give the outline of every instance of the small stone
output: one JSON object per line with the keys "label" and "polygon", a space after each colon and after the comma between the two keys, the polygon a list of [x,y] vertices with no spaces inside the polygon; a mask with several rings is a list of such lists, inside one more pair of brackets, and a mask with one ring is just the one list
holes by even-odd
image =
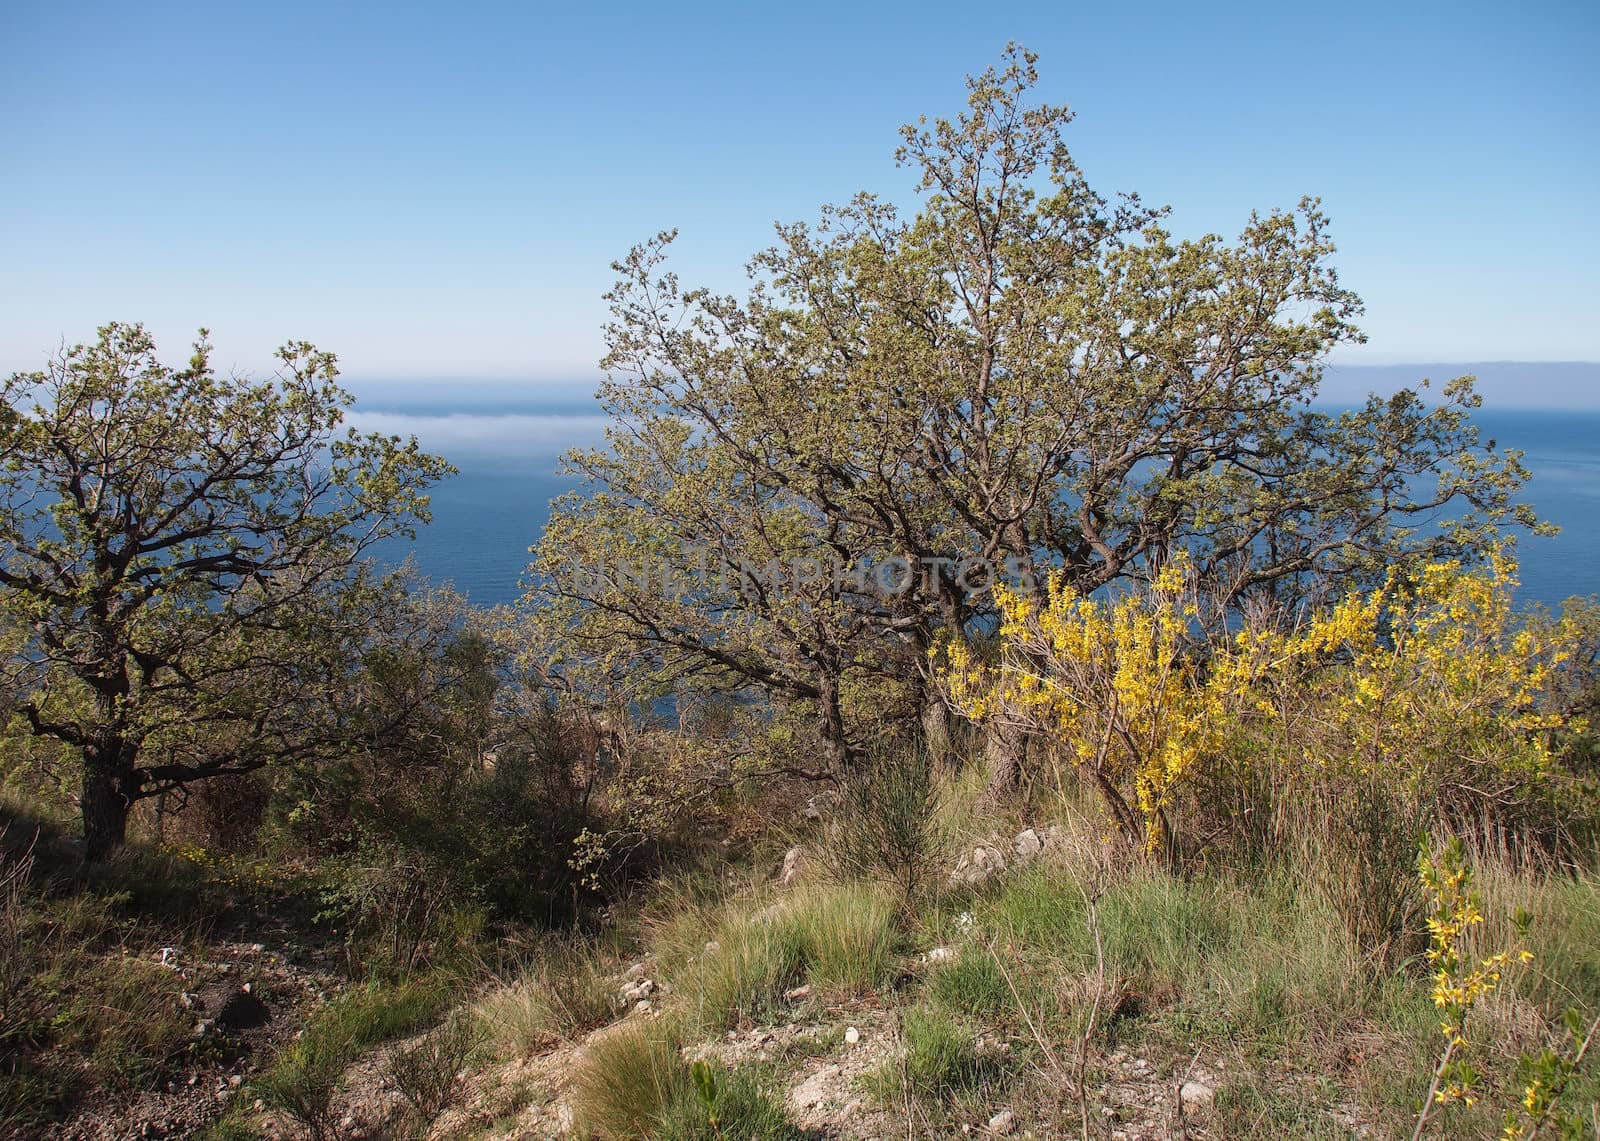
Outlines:
{"label": "small stone", "polygon": [[1033,829],[1029,828],[1020,833],[1015,837],[1014,850],[1020,861],[1028,861],[1038,856],[1044,851],[1045,843],[1042,837]]}
{"label": "small stone", "polygon": [[1189,1081],[1181,1085],[1179,1093],[1180,1099],[1185,1107],[1199,1107],[1211,1104],[1215,1096],[1215,1091],[1209,1086],[1201,1082]]}
{"label": "small stone", "polygon": [[851,1026],[845,1031],[844,1040],[848,1045],[855,1045],[860,1041],[861,1035],[859,1030],[856,1026]]}
{"label": "small stone", "polygon": [[646,967],[643,961],[635,963],[628,967],[623,976],[626,981],[634,981],[643,977],[646,971]]}
{"label": "small stone", "polygon": [[996,1135],[1009,1135],[1014,1131],[1016,1122],[1014,1112],[1006,1108],[989,1119],[987,1127],[990,1133]]}
{"label": "small stone", "polygon": [[812,992],[812,988],[808,983],[794,988],[785,992],[784,998],[788,1001],[800,1001],[809,997]]}
{"label": "small stone", "polygon": [[644,1014],[650,1013],[654,1009],[652,1004],[647,1000],[641,999],[635,1003],[634,1008],[635,1013]]}
{"label": "small stone", "polygon": [[954,953],[950,948],[943,946],[935,946],[922,957],[924,961],[931,964],[941,963],[954,959]]}
{"label": "small stone", "polygon": [[235,1074],[228,1077],[228,1084],[231,1088],[238,1089],[243,1083],[242,1075]]}
{"label": "small stone", "polygon": [[705,954],[711,954],[720,950],[720,943],[716,941],[708,941],[703,948]]}

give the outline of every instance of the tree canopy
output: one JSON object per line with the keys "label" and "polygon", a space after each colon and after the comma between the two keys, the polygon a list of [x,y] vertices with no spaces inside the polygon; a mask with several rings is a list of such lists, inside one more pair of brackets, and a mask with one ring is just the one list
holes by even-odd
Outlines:
{"label": "tree canopy", "polygon": [[[1452,380],[1432,405],[1413,389],[1339,413],[1314,407],[1328,352],[1359,339],[1360,300],[1338,281],[1327,221],[1316,200],[1249,218],[1236,239],[1173,237],[1165,209],[1093,191],[1064,144],[1069,111],[1027,101],[1037,77],[1032,55],[1012,47],[1000,66],[970,79],[965,113],[903,128],[898,160],[917,174],[921,208],[910,217],[869,193],[823,211],[816,224],[779,225],[776,244],[753,258],[743,297],[684,287],[666,265],[670,231],[618,262],[601,402],[613,421],[607,447],[569,457],[588,489],[558,503],[535,562],[534,601],[553,616],[577,654],[677,683],[758,688],[818,703],[829,750],[840,760],[855,747],[838,683],[852,674],[916,675],[940,632],[969,634],[994,613],[987,585],[962,571],[973,562],[1060,573],[1076,592],[1152,580],[1175,550],[1186,552],[1216,621],[1247,607],[1276,607],[1368,581],[1397,559],[1470,556],[1501,525],[1534,521],[1513,499],[1526,474],[1515,455],[1478,439],[1471,380]],[[908,589],[890,590],[847,569],[892,560],[912,568]],[[773,560],[816,559],[846,574],[751,576]]]}
{"label": "tree canopy", "polygon": [[65,350],[42,371],[13,374],[0,391],[0,597],[21,651],[13,660],[17,713],[31,733],[60,741],[82,755],[82,808],[88,853],[96,858],[122,842],[129,808],[137,800],[205,778],[314,752],[326,738],[328,703],[320,700],[364,627],[361,606],[372,580],[363,560],[374,544],[428,520],[427,486],[451,469],[411,441],[341,429],[351,397],[337,386],[335,357],[300,341],[279,350],[280,372],[268,381],[217,375],[203,330],[185,367],[162,365],[150,335],[139,325],[104,326],[95,343]]}

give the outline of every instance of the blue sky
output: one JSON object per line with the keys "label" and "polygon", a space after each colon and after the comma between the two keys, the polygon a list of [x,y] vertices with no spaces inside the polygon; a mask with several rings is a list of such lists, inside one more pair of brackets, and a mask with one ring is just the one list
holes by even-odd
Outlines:
{"label": "blue sky", "polygon": [[1095,186],[1173,204],[1179,233],[1235,232],[1249,213],[1319,193],[1333,221],[1343,279],[1367,299],[1370,342],[1349,361],[1600,360],[1600,223],[1597,218],[1600,4],[1235,4],[1179,3],[683,5],[82,4],[11,0],[0,20],[0,370],[35,367],[62,340],[86,339],[106,319],[145,320],[176,356],[198,325],[211,326],[224,363],[257,370],[284,338],[307,338],[336,351],[359,387],[426,380],[440,398],[513,379],[586,382],[596,375],[610,261],[659,228],[679,226],[678,267],[686,279],[728,288],[776,220],[802,219],[862,188],[909,202],[911,177],[891,162],[899,123],[960,108],[963,74],[988,66],[1011,38],[1040,53],[1041,96],[1078,112],[1068,142]]}

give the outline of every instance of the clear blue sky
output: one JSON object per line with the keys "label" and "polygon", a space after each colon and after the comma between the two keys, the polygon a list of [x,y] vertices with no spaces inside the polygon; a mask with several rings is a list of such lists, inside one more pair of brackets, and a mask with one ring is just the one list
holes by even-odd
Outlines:
{"label": "clear blue sky", "polygon": [[801,219],[861,188],[908,200],[911,177],[891,163],[898,123],[960,108],[963,75],[992,63],[1010,38],[1040,53],[1041,96],[1077,111],[1068,141],[1095,186],[1173,204],[1179,233],[1235,232],[1249,212],[1320,194],[1333,220],[1343,278],[1367,299],[1370,341],[1351,361],[1600,360],[1600,158],[1600,3],[1382,4],[1037,3],[637,4],[56,3],[8,0],[0,19],[0,371],[36,366],[59,341],[85,339],[106,319],[145,320],[177,356],[196,326],[211,326],[224,362],[255,370],[280,340],[305,337],[339,353],[352,380],[593,379],[611,260],[659,228],[681,228],[679,268],[688,279],[731,288],[747,255],[768,241],[772,221]]}

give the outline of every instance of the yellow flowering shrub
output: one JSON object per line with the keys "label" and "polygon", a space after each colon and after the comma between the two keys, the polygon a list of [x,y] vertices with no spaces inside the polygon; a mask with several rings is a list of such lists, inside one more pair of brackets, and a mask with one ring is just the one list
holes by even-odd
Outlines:
{"label": "yellow flowering shrub", "polygon": [[1383,586],[1311,613],[1297,623],[1261,621],[1210,640],[1202,637],[1188,563],[1175,556],[1147,588],[1115,598],[1081,597],[1057,576],[1042,593],[995,590],[1000,622],[991,648],[956,641],[937,648],[946,692],[957,710],[977,722],[1000,718],[1048,737],[1101,794],[1118,827],[1153,851],[1168,845],[1185,790],[1216,779],[1224,755],[1270,767],[1282,787],[1350,778],[1405,802],[1408,818],[1427,819],[1515,809],[1552,770],[1554,733],[1583,726],[1547,701],[1554,674],[1571,658],[1578,633],[1569,622],[1524,623],[1514,611],[1515,565],[1497,552],[1479,569],[1448,561],[1391,573]]}
{"label": "yellow flowering shrub", "polygon": [[1230,721],[1245,710],[1241,698],[1248,690],[1249,669],[1207,669],[1204,658],[1196,653],[1191,629],[1196,615],[1184,559],[1174,559],[1145,592],[1110,601],[1081,597],[1057,576],[1042,599],[997,587],[999,653],[986,661],[961,642],[943,647],[945,684],[956,708],[972,719],[1008,718],[1049,734],[1063,745],[1069,758],[1094,781],[1120,826],[1155,851],[1169,839],[1168,815],[1180,787],[1225,741]]}

